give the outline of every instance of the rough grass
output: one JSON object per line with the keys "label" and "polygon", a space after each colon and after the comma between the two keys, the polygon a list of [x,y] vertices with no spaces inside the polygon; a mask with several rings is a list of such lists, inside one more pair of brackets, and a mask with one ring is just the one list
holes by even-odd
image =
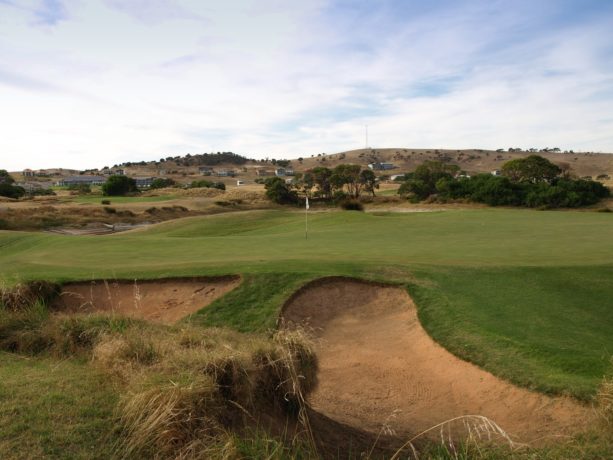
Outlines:
{"label": "rough grass", "polygon": [[[261,412],[300,420],[304,412],[304,396],[315,385],[316,361],[308,340],[298,332],[279,332],[271,338],[261,335],[245,335],[226,329],[205,328],[188,325],[174,327],[156,326],[137,321],[103,315],[69,316],[50,314],[41,303],[16,311],[0,310],[0,357],[9,356],[31,362],[45,362],[54,358],[81,369],[81,374],[107,375],[107,388],[115,388],[123,395],[115,407],[112,423],[118,428],[117,432],[96,438],[94,442],[104,444],[106,452],[121,458],[217,458],[220,449],[225,448],[230,431],[257,420]],[[23,403],[29,407],[45,403],[55,393],[39,387],[46,381],[40,378],[35,384],[41,393],[31,401],[23,401],[19,393],[14,404]],[[63,405],[73,401],[80,389],[68,387],[69,395],[50,410],[63,410]],[[49,451],[59,449],[63,442],[85,442],[76,438],[64,441],[51,437]],[[77,418],[77,423],[93,424],[98,415],[94,413],[82,415],[95,420],[80,420],[81,415],[76,416],[73,409],[70,413]],[[53,374],[48,377],[57,385],[63,376]],[[37,433],[22,426],[26,438]],[[39,423],[52,426],[50,419],[42,416]],[[28,374],[18,369],[15,378],[22,378]],[[2,439],[0,449],[14,445]],[[20,448],[17,455],[26,457],[27,453]],[[80,456],[82,447],[72,446],[77,452]],[[92,361],[90,366],[82,365],[83,360]],[[28,439],[29,443],[36,444],[35,439]]]}

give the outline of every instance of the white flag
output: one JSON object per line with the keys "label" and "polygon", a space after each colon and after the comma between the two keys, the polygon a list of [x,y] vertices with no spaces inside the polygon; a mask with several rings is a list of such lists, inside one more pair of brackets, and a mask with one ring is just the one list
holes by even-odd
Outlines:
{"label": "white flag", "polygon": [[309,204],[308,195],[306,198],[306,210],[310,209],[309,208]]}

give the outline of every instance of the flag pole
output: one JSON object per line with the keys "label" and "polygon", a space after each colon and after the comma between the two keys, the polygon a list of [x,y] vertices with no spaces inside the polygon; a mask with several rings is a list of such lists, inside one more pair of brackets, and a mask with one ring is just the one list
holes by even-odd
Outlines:
{"label": "flag pole", "polygon": [[309,207],[308,196],[306,196],[305,211],[305,240],[308,240],[308,213]]}

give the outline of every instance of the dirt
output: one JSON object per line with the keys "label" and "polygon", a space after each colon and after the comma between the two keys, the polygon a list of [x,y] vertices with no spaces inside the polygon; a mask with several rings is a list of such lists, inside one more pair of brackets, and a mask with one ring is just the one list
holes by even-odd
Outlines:
{"label": "dirt", "polygon": [[240,284],[240,277],[227,276],[215,278],[173,279],[138,281],[94,281],[82,283],[71,283],[63,285],[61,293],[53,305],[57,310],[73,313],[112,312],[122,316],[148,320],[156,323],[171,324],[207,306]]}
{"label": "dirt", "polygon": [[[413,436],[444,421],[466,415],[481,415],[493,420],[515,441],[539,445],[576,433],[587,427],[594,416],[592,409],[570,398],[548,396],[517,387],[496,377],[474,365],[457,358],[433,341],[421,326],[413,303],[407,292],[402,288],[376,285],[353,280],[333,278],[314,283],[298,292],[284,307],[283,319],[290,328],[299,323],[315,336],[319,363],[318,386],[308,399],[313,409],[338,422],[377,434],[384,426],[403,438]],[[456,422],[445,427],[445,434],[454,437],[466,436],[468,430],[463,422]],[[426,435],[440,439],[441,431],[435,430]]]}

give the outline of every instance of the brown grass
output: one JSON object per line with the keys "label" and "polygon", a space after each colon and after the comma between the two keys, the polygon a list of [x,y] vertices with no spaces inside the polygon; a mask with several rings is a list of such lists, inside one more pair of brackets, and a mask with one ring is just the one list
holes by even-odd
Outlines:
{"label": "brown grass", "polygon": [[597,395],[598,409],[604,423],[606,429],[608,429],[613,436],[613,378],[605,378],[600,387]]}

